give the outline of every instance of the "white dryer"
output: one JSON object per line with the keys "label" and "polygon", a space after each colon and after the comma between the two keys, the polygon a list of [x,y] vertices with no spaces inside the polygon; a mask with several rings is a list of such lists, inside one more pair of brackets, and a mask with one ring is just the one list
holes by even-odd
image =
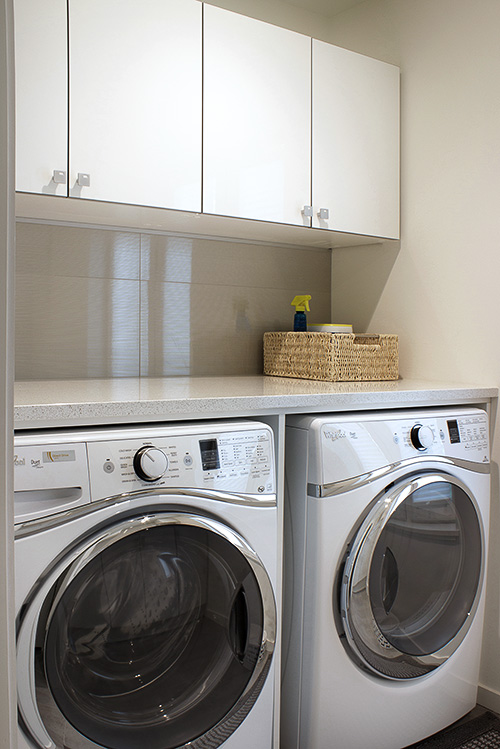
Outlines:
{"label": "white dryer", "polygon": [[18,434],[15,440],[15,545],[19,735],[19,749],[175,749],[179,748],[272,749],[275,687],[273,652],[276,632],[277,524],[273,434],[266,424],[247,421],[77,431],[59,430]]}
{"label": "white dryer", "polygon": [[431,410],[393,411],[289,418],[286,439],[285,563],[282,711],[281,732],[283,749],[401,749],[444,728],[475,707],[482,633],[490,496],[488,418],[484,411],[467,407]]}

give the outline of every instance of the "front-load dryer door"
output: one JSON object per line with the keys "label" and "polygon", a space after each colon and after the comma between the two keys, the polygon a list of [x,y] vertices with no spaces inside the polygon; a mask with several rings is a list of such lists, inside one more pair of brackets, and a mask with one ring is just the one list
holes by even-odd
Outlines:
{"label": "front-load dryer door", "polygon": [[484,535],[478,508],[474,499],[460,481],[450,475],[431,473],[405,480],[379,497],[356,532],[349,546],[339,585],[341,625],[347,650],[362,666],[382,677],[393,679],[410,679],[424,675],[444,662],[457,648],[472,623],[480,592],[484,565]]}
{"label": "front-load dryer door", "polygon": [[261,690],[269,668],[275,637],[275,606],[271,583],[257,556],[241,537],[222,523],[189,513],[159,512],[123,520],[95,536],[52,571],[23,614],[18,633],[18,654],[28,653],[33,683],[20,685],[20,712],[26,731],[36,746],[78,749],[101,747],[108,749],[164,749],[216,747],[223,743],[245,718]]}

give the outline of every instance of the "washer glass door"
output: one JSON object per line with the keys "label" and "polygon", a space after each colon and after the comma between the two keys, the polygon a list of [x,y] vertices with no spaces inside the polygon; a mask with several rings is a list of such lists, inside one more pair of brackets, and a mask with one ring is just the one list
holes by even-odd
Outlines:
{"label": "washer glass door", "polygon": [[244,718],[254,702],[269,669],[275,620],[274,602],[269,580],[257,557],[239,536],[219,522],[188,514],[159,513],[123,521],[103,533],[58,576],[51,589],[38,624],[37,641],[44,644],[38,651],[39,666],[36,670],[38,706],[44,725],[56,746],[71,749],[96,746],[117,749],[170,749],[187,745],[191,747],[219,746]]}
{"label": "washer glass door", "polygon": [[446,660],[461,642],[473,620],[474,608],[478,601],[484,560],[482,527],[475,502],[461,483],[453,477],[439,474],[428,474],[400,484],[379,498],[370,511],[352,541],[343,571],[340,593],[341,620],[347,643],[362,665],[382,676],[395,679],[415,678],[431,671]]}

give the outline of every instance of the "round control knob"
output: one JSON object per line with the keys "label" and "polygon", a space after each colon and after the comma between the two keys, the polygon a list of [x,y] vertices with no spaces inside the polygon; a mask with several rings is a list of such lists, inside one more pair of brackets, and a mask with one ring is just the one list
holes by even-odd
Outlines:
{"label": "round control knob", "polygon": [[432,429],[428,426],[416,425],[411,430],[410,438],[414,447],[419,450],[425,450],[433,444],[434,436]]}
{"label": "round control knob", "polygon": [[162,450],[153,446],[143,446],[136,453],[133,460],[133,467],[138,477],[143,480],[152,482],[160,479],[164,474],[168,466],[168,458]]}

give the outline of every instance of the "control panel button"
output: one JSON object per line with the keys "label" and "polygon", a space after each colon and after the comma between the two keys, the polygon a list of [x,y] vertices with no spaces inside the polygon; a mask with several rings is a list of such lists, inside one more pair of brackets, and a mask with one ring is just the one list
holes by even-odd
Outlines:
{"label": "control panel button", "polygon": [[410,438],[412,445],[419,450],[424,450],[430,447],[434,441],[434,435],[432,430],[429,426],[423,425],[416,425],[411,428]]}
{"label": "control panel button", "polygon": [[168,458],[162,450],[153,446],[144,446],[139,449],[134,456],[133,463],[134,471],[140,479],[150,482],[160,480],[168,468]]}
{"label": "control panel button", "polygon": [[103,465],[103,471],[109,474],[114,472],[115,468],[114,463],[110,460],[106,460],[104,464]]}

